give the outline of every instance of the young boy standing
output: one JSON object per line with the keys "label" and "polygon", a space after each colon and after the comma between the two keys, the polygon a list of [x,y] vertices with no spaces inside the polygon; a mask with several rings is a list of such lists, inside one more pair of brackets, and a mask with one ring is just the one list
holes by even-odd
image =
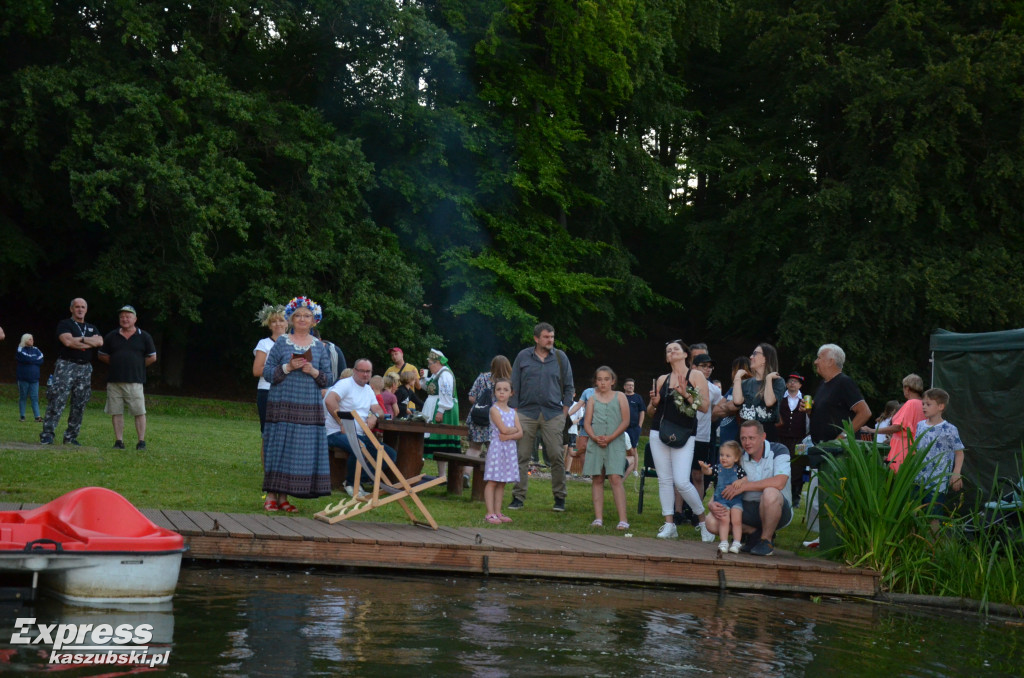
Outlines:
{"label": "young boy standing", "polygon": [[937,506],[941,507],[944,502],[947,487],[958,492],[962,486],[961,470],[964,458],[964,446],[960,438],[956,427],[943,419],[943,413],[949,401],[949,394],[942,389],[932,388],[924,393],[921,406],[925,419],[918,424],[915,439],[918,450],[927,450],[925,462],[917,477],[917,483],[928,490],[928,500],[934,499]]}

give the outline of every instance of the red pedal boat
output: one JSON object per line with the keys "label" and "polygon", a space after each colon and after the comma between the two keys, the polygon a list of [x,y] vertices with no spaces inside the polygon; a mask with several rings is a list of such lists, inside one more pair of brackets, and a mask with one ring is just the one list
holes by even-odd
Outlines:
{"label": "red pedal boat", "polygon": [[154,524],[123,496],[109,489],[91,487],[75,490],[38,508],[24,511],[0,511],[0,572],[32,573],[32,589],[39,585],[63,599],[80,603],[157,603],[171,600],[176,586],[184,545],[183,536]]}

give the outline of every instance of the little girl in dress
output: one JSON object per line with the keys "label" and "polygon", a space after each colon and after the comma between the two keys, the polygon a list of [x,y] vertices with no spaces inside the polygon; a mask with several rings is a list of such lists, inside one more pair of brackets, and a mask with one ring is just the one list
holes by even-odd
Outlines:
{"label": "little girl in dress", "polygon": [[613,390],[617,377],[610,367],[603,366],[597,369],[595,375],[595,394],[588,400],[584,423],[584,429],[589,437],[584,464],[583,474],[592,476],[592,494],[595,516],[592,527],[603,527],[604,491],[604,479],[608,477],[619,519],[617,529],[626,531],[630,526],[626,518],[626,502],[622,471],[627,467],[627,450],[629,446],[621,437],[629,423],[628,403],[623,392]]}
{"label": "little girl in dress", "polygon": [[512,519],[501,513],[505,484],[519,481],[518,457],[516,440],[520,439],[523,434],[518,415],[515,409],[509,407],[508,402],[512,394],[512,387],[509,379],[501,378],[494,383],[493,396],[495,401],[490,410],[490,441],[486,454],[484,478],[486,482],[484,490],[486,512],[485,521],[492,524],[511,523]]}
{"label": "little girl in dress", "polygon": [[[746,474],[741,465],[743,450],[736,441],[727,441],[721,445],[719,453],[720,463],[713,467],[702,461],[698,462],[704,476],[711,476],[709,483],[715,485],[714,501],[728,508],[730,515],[729,520],[719,520],[719,531],[720,543],[718,548],[721,553],[739,553],[741,549],[743,505],[743,493],[726,500],[722,494],[724,489],[739,478],[745,478]],[[728,542],[730,525],[732,526],[733,542],[731,548]]]}

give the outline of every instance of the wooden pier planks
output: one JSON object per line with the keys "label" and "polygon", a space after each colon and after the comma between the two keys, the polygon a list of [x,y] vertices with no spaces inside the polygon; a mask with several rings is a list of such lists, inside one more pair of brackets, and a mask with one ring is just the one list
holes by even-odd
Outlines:
{"label": "wooden pier planks", "polygon": [[374,569],[416,570],[441,574],[470,573],[679,586],[687,586],[842,595],[875,595],[880,577],[874,571],[844,567],[833,562],[803,558],[780,551],[767,559],[742,554],[719,557],[715,544],[681,540],[660,540],[649,537],[624,538],[621,534],[565,534],[468,527],[429,530],[412,525],[345,521],[332,525],[301,517],[149,510],[144,512],[153,519],[157,516],[185,536],[190,548],[187,556],[199,560],[224,560],[271,564],[282,563]]}

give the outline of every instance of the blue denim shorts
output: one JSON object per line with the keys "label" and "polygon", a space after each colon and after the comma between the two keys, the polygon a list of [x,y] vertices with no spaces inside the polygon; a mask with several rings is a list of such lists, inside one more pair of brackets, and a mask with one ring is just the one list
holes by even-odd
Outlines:
{"label": "blue denim shorts", "polygon": [[732,499],[726,499],[720,494],[716,492],[712,500],[719,503],[730,509],[737,508],[743,508],[744,504],[741,493]]}

